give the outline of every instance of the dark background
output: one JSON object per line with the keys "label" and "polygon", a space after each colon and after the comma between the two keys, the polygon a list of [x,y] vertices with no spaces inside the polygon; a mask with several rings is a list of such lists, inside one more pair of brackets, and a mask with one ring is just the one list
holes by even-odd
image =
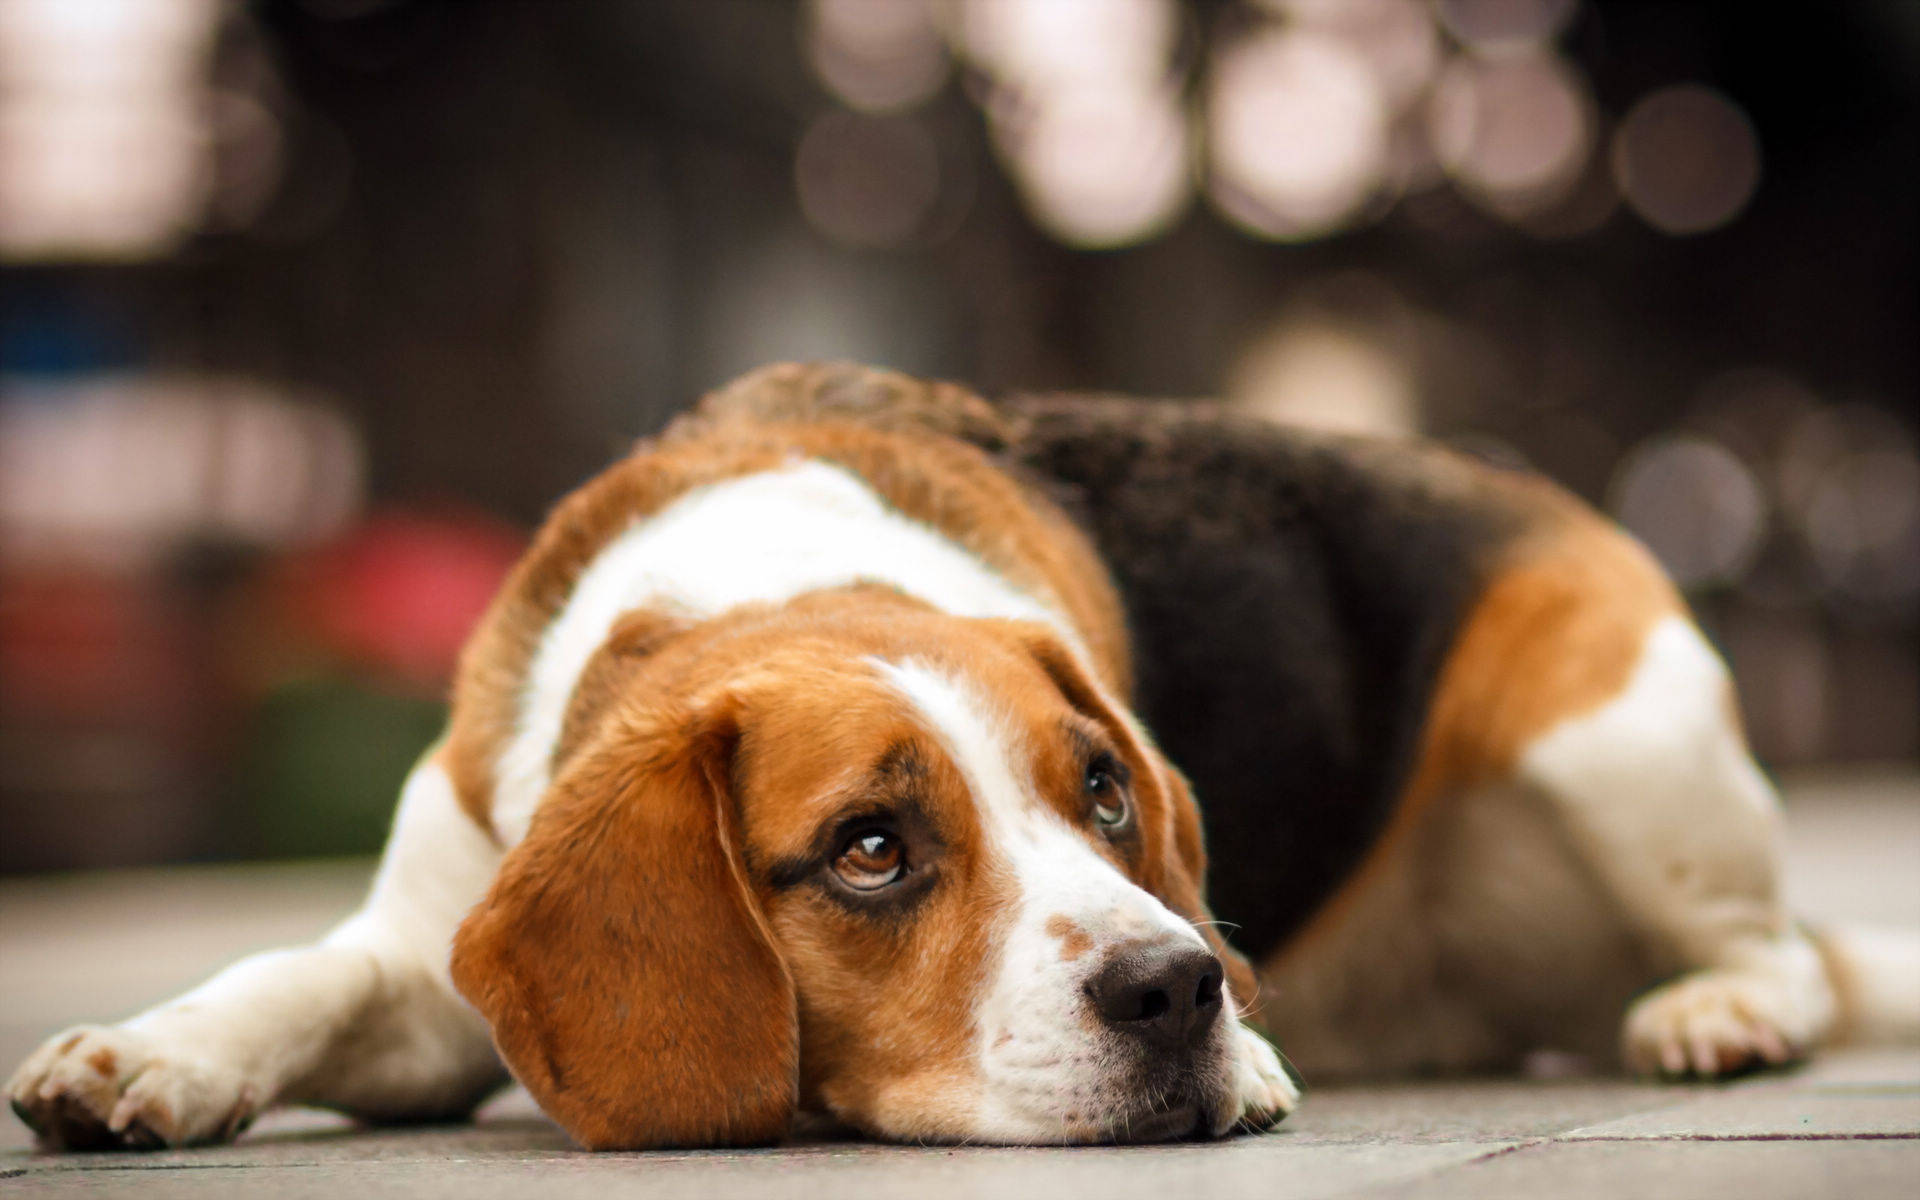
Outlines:
{"label": "dark background", "polygon": [[458,3],[448,0],[135,0],[88,22],[51,0],[20,0],[0,23],[0,871],[374,848],[399,777],[439,727],[440,699],[461,636],[545,506],[708,387],[771,359],[848,357],[1003,389],[1096,388],[1176,397],[1218,395],[1279,418],[1439,436],[1496,459],[1528,461],[1619,516],[1674,569],[1736,670],[1755,746],[1773,767],[1916,759],[1920,744],[1920,461],[1915,452],[1920,3],[1628,4],[1575,0],[1132,3],[1127,0],[684,0]]}

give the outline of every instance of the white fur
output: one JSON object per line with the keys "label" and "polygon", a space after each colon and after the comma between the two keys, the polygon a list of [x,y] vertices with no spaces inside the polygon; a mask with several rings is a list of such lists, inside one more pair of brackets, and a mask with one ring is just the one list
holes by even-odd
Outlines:
{"label": "white fur", "polygon": [[454,992],[447,973],[453,929],[489,883],[501,853],[460,809],[447,774],[430,758],[415,768],[405,787],[381,868],[363,907],[315,945],[250,956],[191,991],[114,1027],[81,1027],[51,1038],[13,1077],[8,1092],[22,1106],[33,1110],[60,1099],[79,1103],[112,1131],[137,1139],[182,1144],[228,1136],[277,1100],[316,1103],[375,1118],[458,1113],[504,1078],[483,1023]]}
{"label": "white fur", "polygon": [[549,780],[549,762],[575,681],[620,615],[642,607],[666,607],[702,619],[744,604],[783,601],[807,592],[865,581],[889,584],[958,616],[1014,618],[1045,622],[1075,647],[1080,640],[1065,617],[1016,588],[936,531],[894,511],[860,479],[839,467],[816,461],[798,461],[781,469],[734,479],[688,493],[613,540],[584,571],[567,603],[541,640],[525,690],[518,731],[503,753],[493,805],[495,829],[509,846],[521,839]]}
{"label": "white fur", "polygon": [[[1017,887],[1015,910],[977,1014],[976,1043],[982,1086],[973,1123],[973,1136],[989,1141],[1050,1141],[1101,1136],[1111,1113],[1132,1097],[1116,1094],[1108,1040],[1085,1005],[1083,984],[1117,942],[1170,936],[1206,948],[1197,930],[1101,857],[1036,794],[1030,764],[1032,748],[1022,745],[1005,716],[963,682],[917,663],[880,664],[879,669],[912,703],[946,748],[976,799],[988,848],[1005,864]],[[1232,1022],[1221,1029],[1225,1092],[1218,1101],[1224,1128],[1248,1110],[1286,1111],[1297,1098],[1270,1047]],[[1090,939],[1090,947],[1071,962],[1062,957],[1062,940],[1045,929],[1054,918],[1066,918]]]}
{"label": "white fur", "polygon": [[1710,1075],[1757,1060],[1784,1061],[1823,1039],[1835,1016],[1834,997],[1819,956],[1789,920],[1778,895],[1781,821],[1775,794],[1750,757],[1733,715],[1730,677],[1717,655],[1692,623],[1675,615],[1651,629],[1628,687],[1601,708],[1558,725],[1528,748],[1520,762],[1523,776],[1549,789],[1607,887],[1661,959],[1693,972],[1639,1000],[1626,1018],[1621,1045],[1629,1064],[1643,1070]]}
{"label": "white fur", "polygon": [[1786,924],[1774,887],[1781,829],[1777,800],[1749,756],[1731,712],[1731,681],[1718,657],[1690,621],[1674,615],[1651,628],[1626,688],[1599,708],[1563,721],[1529,745],[1519,763],[1519,776],[1561,798],[1575,836],[1590,844],[1620,897],[1643,924],[1668,931],[1683,958],[1711,962],[1730,936],[1772,935]]}
{"label": "white fur", "polygon": [[1852,926],[1819,931],[1827,953],[1838,961],[1849,1004],[1845,1017],[1847,1040],[1865,1042],[1920,1042],[1920,934],[1910,929],[1875,926]]}

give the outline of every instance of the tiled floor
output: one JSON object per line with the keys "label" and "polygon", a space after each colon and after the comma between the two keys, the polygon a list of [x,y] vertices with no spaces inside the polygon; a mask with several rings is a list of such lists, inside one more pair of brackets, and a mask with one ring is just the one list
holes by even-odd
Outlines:
{"label": "tiled floor", "polygon": [[[1920,1188],[1920,1048],[1832,1050],[1803,1070],[1721,1086],[1662,1087],[1616,1079],[1482,1080],[1321,1089],[1275,1134],[1218,1144],[1070,1150],[944,1149],[818,1141],[770,1151],[593,1155],[578,1153],[516,1092],[494,1101],[474,1126],[362,1132],[326,1115],[293,1111],[268,1117],[234,1147],[148,1155],[36,1156],[22,1126],[0,1124],[0,1194],[172,1196],[457,1196],[464,1200],[533,1196],[850,1197],[1030,1196],[1179,1199],[1191,1196],[1686,1197],[1906,1197]],[[310,937],[351,905],[366,876],[366,863],[130,873],[0,884],[0,1071],[61,1024],[114,1018],[191,983],[244,951]],[[1791,789],[1790,891],[1800,911],[1815,918],[1871,919],[1920,926],[1920,779],[1900,772],[1800,780]]]}

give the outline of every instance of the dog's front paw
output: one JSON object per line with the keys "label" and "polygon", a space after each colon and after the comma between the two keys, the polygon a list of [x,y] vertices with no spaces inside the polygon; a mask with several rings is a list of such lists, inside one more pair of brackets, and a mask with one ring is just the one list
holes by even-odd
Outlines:
{"label": "dog's front paw", "polygon": [[1250,1132],[1262,1132],[1276,1126],[1297,1108],[1301,1095],[1298,1085],[1274,1047],[1261,1036],[1244,1026],[1236,1025],[1233,1031],[1235,1042],[1232,1069],[1234,1074],[1233,1101],[1231,1107],[1219,1114],[1214,1132],[1219,1136],[1237,1129]]}
{"label": "dog's front paw", "polygon": [[44,1149],[93,1150],[127,1147],[148,1149],[230,1140],[250,1123],[260,1104],[255,1090],[238,1072],[160,1047],[145,1036],[123,1028],[81,1026],[55,1036],[29,1057],[7,1084],[13,1110],[37,1135]]}

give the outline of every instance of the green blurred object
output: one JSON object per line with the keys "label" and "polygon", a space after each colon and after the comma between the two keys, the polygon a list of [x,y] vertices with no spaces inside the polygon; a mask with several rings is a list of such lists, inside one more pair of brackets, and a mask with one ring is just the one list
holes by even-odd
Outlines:
{"label": "green blurred object", "polygon": [[363,682],[339,676],[324,676],[288,684],[272,692],[258,707],[240,757],[236,788],[251,834],[241,852],[251,857],[296,857],[371,854],[383,845],[401,785],[410,769],[442,731],[448,714],[444,703],[370,687]]}

